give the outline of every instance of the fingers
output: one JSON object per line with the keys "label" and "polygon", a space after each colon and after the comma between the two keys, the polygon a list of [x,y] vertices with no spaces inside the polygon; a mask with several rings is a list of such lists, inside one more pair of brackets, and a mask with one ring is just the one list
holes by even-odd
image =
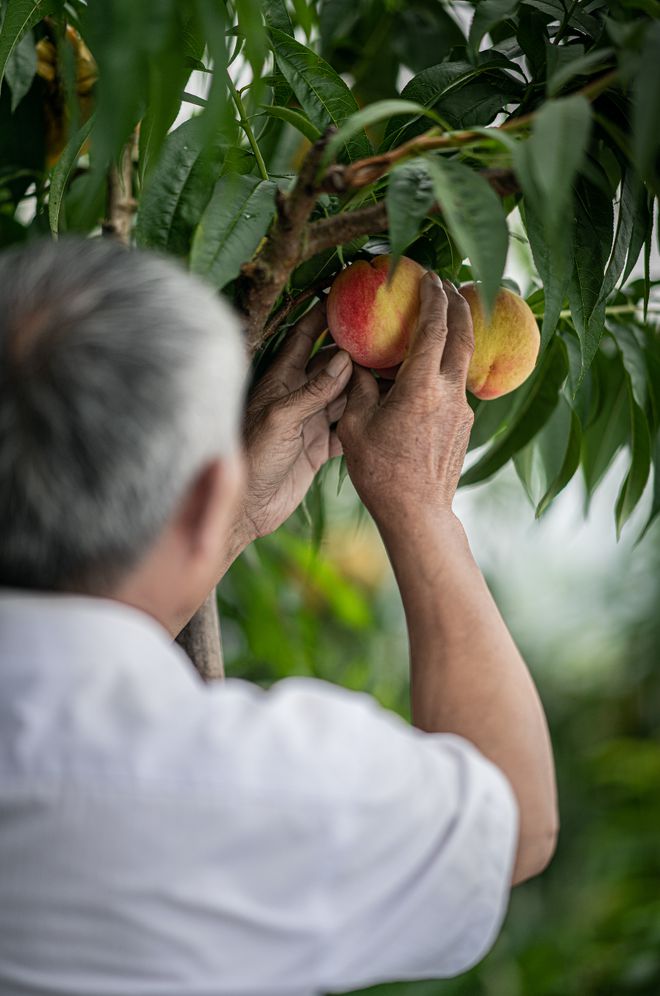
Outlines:
{"label": "fingers", "polygon": [[398,373],[393,390],[398,394],[405,394],[409,388],[417,390],[421,382],[433,381],[437,379],[447,339],[448,300],[440,278],[432,272],[427,272],[420,282],[420,309],[417,327],[410,346],[408,354]]}
{"label": "fingers", "polygon": [[352,363],[349,354],[341,350],[334,355],[323,369],[304,385],[289,395],[283,407],[289,419],[297,423],[302,423],[314,415],[329,407],[344,391],[351,376]]}
{"label": "fingers", "polygon": [[465,387],[468,371],[474,348],[474,336],[471,312],[468,303],[451,282],[444,280],[443,284],[448,303],[447,317],[448,333],[441,363],[441,372]]}
{"label": "fingers", "polygon": [[378,407],[380,398],[378,383],[372,374],[366,369],[354,364],[352,377],[348,386],[346,406],[338,427],[339,438],[345,430],[355,424],[362,424],[367,421],[373,412]]}
{"label": "fingers", "polygon": [[325,301],[319,301],[295,324],[289,332],[272,365],[271,369],[276,369],[281,374],[288,370],[302,371],[308,363],[314,344],[327,326],[325,311]]}

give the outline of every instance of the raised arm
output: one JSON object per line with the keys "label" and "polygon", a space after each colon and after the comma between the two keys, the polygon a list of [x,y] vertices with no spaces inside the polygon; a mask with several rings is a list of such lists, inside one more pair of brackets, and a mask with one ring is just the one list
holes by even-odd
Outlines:
{"label": "raised arm", "polygon": [[530,675],[473,558],[463,528],[451,509],[473,420],[465,395],[466,376],[473,345],[469,306],[452,285],[429,273],[422,281],[422,303],[417,336],[390,392],[382,400],[375,379],[366,370],[355,367],[346,410],[338,428],[352,481],[378,525],[393,566],[405,609],[410,641],[412,714],[415,725],[428,732],[451,732],[469,739],[508,776],[520,809],[520,833],[513,879],[514,885],[542,871],[554,852],[558,823],[553,757],[543,709]]}

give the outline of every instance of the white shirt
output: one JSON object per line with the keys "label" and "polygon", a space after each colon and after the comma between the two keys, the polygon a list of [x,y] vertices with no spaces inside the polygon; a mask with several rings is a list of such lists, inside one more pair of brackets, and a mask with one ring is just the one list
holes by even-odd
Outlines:
{"label": "white shirt", "polygon": [[367,697],[312,679],[288,678],[267,692],[239,679],[207,687],[158,623],[140,612],[107,600],[4,592],[0,597],[0,993],[4,996],[297,996],[362,987],[383,980],[449,976],[467,969],[484,955],[495,939],[506,909],[517,834],[517,810],[511,790],[502,773],[461,737],[420,733]]}

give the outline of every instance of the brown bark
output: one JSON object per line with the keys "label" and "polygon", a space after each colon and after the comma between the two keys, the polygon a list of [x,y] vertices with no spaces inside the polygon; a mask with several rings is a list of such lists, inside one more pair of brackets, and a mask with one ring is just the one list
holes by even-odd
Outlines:
{"label": "brown bark", "polygon": [[188,655],[200,675],[206,681],[224,679],[224,670],[221,644],[220,627],[215,588],[204,603],[175,640]]}
{"label": "brown bark", "polygon": [[137,203],[133,196],[132,188],[133,180],[133,155],[134,137],[130,142],[125,146],[120,157],[119,167],[114,162],[108,171],[107,186],[106,217],[102,223],[102,232],[104,236],[113,237],[125,245],[129,245],[133,219],[137,208]]}
{"label": "brown bark", "polygon": [[289,194],[278,194],[276,205],[276,216],[264,245],[253,260],[243,265],[237,288],[237,302],[246,317],[248,351],[253,352],[261,344],[267,319],[276,301],[286,284],[291,273],[302,257],[306,225],[318,197],[317,176],[326,146],[333,131],[329,128],[325,135],[312,146],[305,159],[293,188]]}

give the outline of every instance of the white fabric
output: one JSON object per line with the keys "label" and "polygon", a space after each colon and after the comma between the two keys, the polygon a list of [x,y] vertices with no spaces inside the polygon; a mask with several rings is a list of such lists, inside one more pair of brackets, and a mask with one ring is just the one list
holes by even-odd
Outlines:
{"label": "white fabric", "polygon": [[207,687],[158,624],[144,614],[107,600],[4,592],[0,597],[0,994],[52,994],[64,996],[299,996],[358,987],[389,979],[448,976],[466,970],[490,948],[505,913],[517,833],[517,807],[505,776],[458,736],[421,734],[365,696],[310,679],[286,679],[267,692],[238,679]]}

